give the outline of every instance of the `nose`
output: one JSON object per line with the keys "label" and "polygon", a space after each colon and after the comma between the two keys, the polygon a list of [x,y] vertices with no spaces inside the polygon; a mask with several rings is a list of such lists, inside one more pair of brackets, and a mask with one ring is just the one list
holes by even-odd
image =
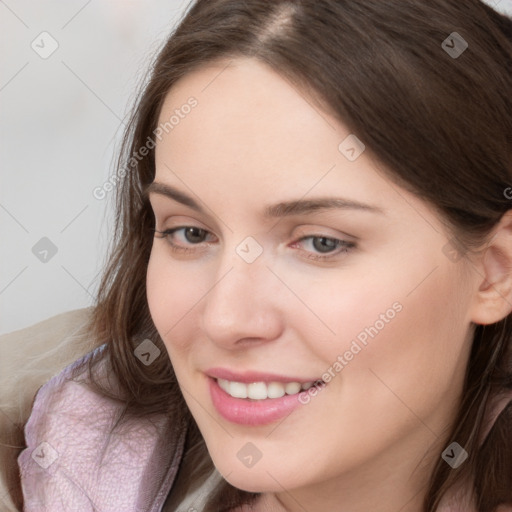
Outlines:
{"label": "nose", "polygon": [[284,295],[279,290],[279,282],[267,267],[263,256],[251,263],[247,263],[235,254],[225,266],[223,272],[219,272],[213,285],[203,302],[203,308],[201,318],[201,327],[206,336],[214,343],[226,349],[234,350],[251,345],[268,342],[276,339],[281,335],[283,328],[283,311],[280,300]]}

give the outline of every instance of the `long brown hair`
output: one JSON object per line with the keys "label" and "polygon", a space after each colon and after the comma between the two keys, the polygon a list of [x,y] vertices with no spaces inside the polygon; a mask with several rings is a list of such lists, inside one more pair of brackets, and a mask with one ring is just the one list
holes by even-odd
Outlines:
{"label": "long brown hair", "polygon": [[[117,217],[110,260],[101,282],[90,330],[106,349],[91,361],[91,367],[101,358],[106,358],[122,391],[117,398],[124,404],[123,417],[163,413],[190,423],[187,445],[209,468],[213,467],[199,431],[184,402],[168,357],[160,357],[147,367],[132,354],[136,346],[148,337],[165,353],[164,346],[152,322],[146,298],[145,277],[152,243],[153,213],[143,191],[156,175],[153,149],[143,158],[133,158],[153,138],[164,97],[177,80],[196,68],[219,58],[249,57],[260,60],[295,85],[346,125],[366,146],[372,157],[381,164],[389,179],[419,196],[434,208],[446,224],[462,256],[486,242],[488,234],[512,204],[505,191],[512,181],[512,20],[477,0],[316,0],[201,0],[195,1],[159,53],[144,84],[126,132],[117,170],[119,182],[116,192]],[[454,471],[439,457],[424,500],[424,512],[434,512],[446,490],[461,482],[470,482],[478,512],[491,512],[500,504],[512,505],[512,407],[504,409],[483,444],[479,441],[490,400],[504,389],[512,389],[511,347],[512,320],[510,315],[492,326],[474,326],[474,339],[458,415],[445,440],[455,440],[469,452],[468,461]],[[216,511],[254,497],[223,482],[210,499],[209,510]],[[441,45],[454,31],[469,45],[462,54],[452,55]],[[96,383],[97,390],[108,395],[109,390]]]}

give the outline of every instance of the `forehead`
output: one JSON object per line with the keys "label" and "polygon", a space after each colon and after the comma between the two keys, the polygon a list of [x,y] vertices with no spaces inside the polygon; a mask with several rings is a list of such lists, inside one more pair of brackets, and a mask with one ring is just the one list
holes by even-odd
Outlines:
{"label": "forehead", "polygon": [[263,198],[267,203],[307,196],[339,195],[361,202],[370,203],[388,211],[392,204],[402,216],[423,210],[429,214],[429,209],[419,199],[400,189],[386,177],[365,149],[356,159],[349,159],[343,151],[351,144],[358,150],[347,127],[330,113],[323,110],[303,92],[262,63],[252,59],[220,60],[197,69],[180,79],[168,93],[159,116],[159,126],[167,126],[156,146],[156,180],[174,185],[183,185],[200,194],[215,192],[214,202],[236,193],[248,206],[253,200],[261,205]]}
{"label": "forehead", "polygon": [[[266,156],[262,150],[270,151],[280,146],[300,145],[307,140],[309,150],[317,149],[325,151],[330,140],[332,150],[337,152],[337,141],[347,130],[329,115],[318,108],[305,94],[265,65],[254,59],[236,59],[211,63],[190,73],[177,82],[168,93],[160,115],[159,124],[163,125],[175,112],[179,114],[191,97],[196,98],[197,106],[176,125],[169,134],[171,139],[180,143],[191,135],[201,139],[203,153],[207,148],[207,142],[217,143],[222,139],[224,152],[255,149],[260,150],[260,158]],[[237,148],[224,139],[228,134],[233,142],[246,142],[246,148]],[[311,144],[319,135],[326,140],[326,145]]]}

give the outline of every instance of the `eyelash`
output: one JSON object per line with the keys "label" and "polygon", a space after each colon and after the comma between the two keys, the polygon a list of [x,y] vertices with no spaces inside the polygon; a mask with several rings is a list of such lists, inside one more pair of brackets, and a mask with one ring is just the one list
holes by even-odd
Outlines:
{"label": "eyelash", "polygon": [[[334,259],[335,257],[348,252],[356,247],[356,243],[320,235],[309,235],[301,238],[292,244],[293,245],[306,240],[323,239],[330,241],[335,242],[339,249],[339,250],[323,254],[321,253],[312,253],[308,252],[308,256],[306,258],[317,261],[328,261]],[[173,252],[182,253],[190,253],[195,251],[195,249],[178,245],[171,241],[171,237],[176,232],[192,228],[199,230],[209,235],[209,232],[201,228],[194,226],[183,226],[161,231],[153,229],[156,238],[166,239]],[[192,244],[196,246],[200,244]]]}

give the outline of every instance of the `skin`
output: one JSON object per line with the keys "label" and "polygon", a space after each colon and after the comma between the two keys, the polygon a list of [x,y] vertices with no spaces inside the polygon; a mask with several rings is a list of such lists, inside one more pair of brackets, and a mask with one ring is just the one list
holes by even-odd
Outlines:
{"label": "skin", "polygon": [[[502,247],[472,259],[451,260],[443,250],[450,237],[430,206],[391,182],[367,150],[352,163],[337,149],[350,130],[278,74],[253,59],[219,61],[186,75],[169,91],[159,117],[162,124],[193,95],[199,104],[156,144],[156,182],[170,185],[195,199],[206,211],[201,213],[157,192],[149,193],[158,231],[191,225],[208,232],[197,244],[180,231],[166,238],[155,237],[147,272],[147,294],[152,318],[164,342],[188,406],[198,424],[217,470],[234,486],[262,494],[254,510],[277,511],[334,510],[342,512],[420,510],[428,477],[446,444],[445,433],[456,413],[471,344],[472,323],[493,323],[510,312],[509,275],[503,270],[512,252],[509,215],[497,229],[493,243]],[[282,420],[265,426],[240,426],[224,420],[212,405],[205,372],[210,367],[272,372],[284,375],[320,378],[349,347],[352,341],[398,301],[403,308],[313,399]],[[342,197],[381,208],[383,213],[352,209],[325,210],[277,219],[264,219],[263,207],[279,202],[320,197]],[[356,246],[343,253],[335,247],[330,262],[314,260],[320,254],[314,236],[356,242]],[[264,252],[252,263],[246,263],[235,250],[248,235],[256,239]],[[236,453],[249,441],[263,454],[252,468],[244,467]],[[173,251],[171,242],[190,251]]]}

